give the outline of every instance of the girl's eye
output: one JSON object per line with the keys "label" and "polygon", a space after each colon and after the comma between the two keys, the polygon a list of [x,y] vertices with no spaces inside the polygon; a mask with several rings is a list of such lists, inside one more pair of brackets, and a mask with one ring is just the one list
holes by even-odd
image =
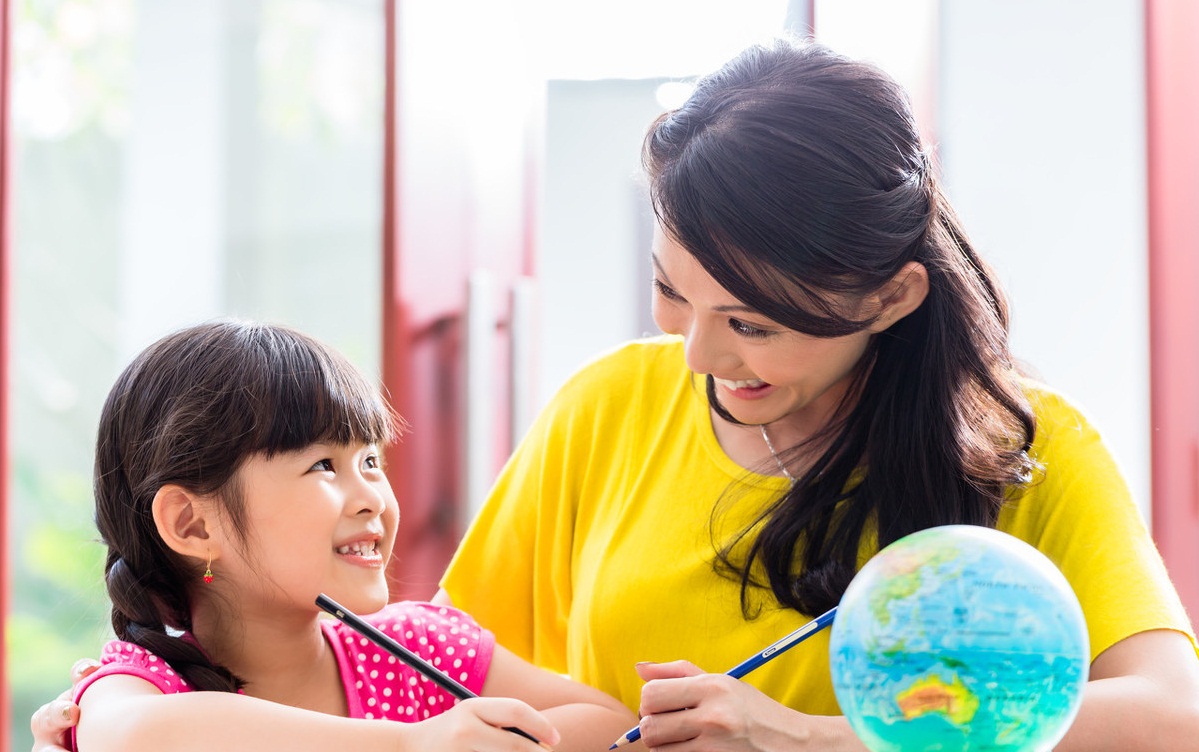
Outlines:
{"label": "girl's eye", "polygon": [[324,472],[331,472],[334,470],[332,460],[330,459],[323,459],[313,464],[314,465],[309,469]]}
{"label": "girl's eye", "polygon": [[657,294],[661,295],[665,299],[673,301],[680,300],[682,299],[677,292],[656,278],[652,279],[652,285]]}
{"label": "girl's eye", "polygon": [[729,328],[739,335],[749,338],[764,338],[770,336],[773,332],[748,324],[737,319],[729,319]]}
{"label": "girl's eye", "polygon": [[373,454],[367,456],[364,460],[364,466],[369,469],[378,469],[382,466],[378,456]]}

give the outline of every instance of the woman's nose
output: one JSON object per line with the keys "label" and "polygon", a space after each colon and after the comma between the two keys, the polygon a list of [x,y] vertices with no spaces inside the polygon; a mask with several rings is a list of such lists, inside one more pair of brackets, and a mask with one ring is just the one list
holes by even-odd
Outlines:
{"label": "woman's nose", "polygon": [[697,374],[720,374],[727,365],[732,354],[725,345],[719,332],[713,330],[710,325],[699,323],[693,320],[687,330],[683,332],[685,357],[688,369]]}

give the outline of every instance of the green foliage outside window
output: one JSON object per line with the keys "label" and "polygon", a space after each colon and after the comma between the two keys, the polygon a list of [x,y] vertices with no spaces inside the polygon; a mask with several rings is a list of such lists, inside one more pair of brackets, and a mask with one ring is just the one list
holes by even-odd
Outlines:
{"label": "green foliage outside window", "polygon": [[[164,3],[159,0],[18,0],[13,7],[12,52],[14,228],[10,424],[9,540],[4,542],[13,597],[6,619],[6,666],[12,705],[11,750],[31,748],[27,719],[35,709],[67,688],[71,663],[83,656],[96,657],[111,634],[103,575],[104,550],[92,523],[91,466],[96,423],[103,399],[117,374],[134,353],[168,330],[216,316],[258,318],[293,325],[329,341],[370,373],[378,369],[383,102],[383,0],[207,0],[197,3]],[[188,143],[159,125],[174,118],[194,130]],[[209,29],[208,48],[195,48],[198,28]]]}

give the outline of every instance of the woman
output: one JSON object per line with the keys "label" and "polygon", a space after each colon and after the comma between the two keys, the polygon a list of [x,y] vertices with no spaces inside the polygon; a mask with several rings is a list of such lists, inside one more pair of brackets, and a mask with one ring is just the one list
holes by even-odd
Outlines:
{"label": "woman", "polygon": [[[863,749],[838,711],[829,676],[826,632],[739,681],[704,671],[723,671],[836,603],[853,574],[878,548],[912,531],[950,522],[993,526],[1031,542],[1058,564],[1077,592],[1087,618],[1092,654],[1091,675],[1080,714],[1060,750],[1185,749],[1199,736],[1199,659],[1191,626],[1113,461],[1089,424],[1063,397],[1018,375],[1009,351],[1005,300],[991,271],[977,255],[936,182],[903,92],[886,74],[815,45],[782,42],[748,50],[701,82],[689,102],[653,123],[643,152],[658,224],[653,245],[655,319],[667,336],[628,344],[584,367],[554,398],[510,460],[444,577],[437,601],[467,610],[519,656],[604,690],[641,710],[644,744],[676,750]],[[44,741],[57,723],[34,719]],[[44,718],[75,709],[48,705]]]}
{"label": "woman", "polygon": [[658,224],[652,248],[655,320],[668,337],[631,343],[583,368],[556,396],[512,458],[448,570],[438,599],[470,611],[519,654],[639,706],[646,745],[674,749],[861,749],[832,696],[826,632],[740,681],[699,671],[723,671],[836,604],[853,574],[878,548],[918,529],[955,522],[997,527],[1037,546],[1059,565],[1078,594],[1088,620],[1093,663],[1081,713],[1060,749],[1184,749],[1199,735],[1199,665],[1191,627],[1113,461],[1088,423],[1061,396],[1018,375],[1008,348],[1007,311],[996,280],[969,241],[935,179],[902,90],[886,74],[820,47],[783,42],[749,50],[700,83],[690,101],[656,121],[645,140],[644,160]]}

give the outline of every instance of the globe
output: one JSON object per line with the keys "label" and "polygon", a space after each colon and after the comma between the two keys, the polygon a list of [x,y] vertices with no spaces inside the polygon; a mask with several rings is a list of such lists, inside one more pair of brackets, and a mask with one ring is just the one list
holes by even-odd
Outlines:
{"label": "globe", "polygon": [[1065,578],[1048,558],[1016,537],[983,527],[954,525],[925,529],[888,545],[865,565],[849,585],[839,605],[830,634],[830,664],[835,695],[854,732],[871,752],[929,750],[1034,752],[1051,749],[1066,732],[1078,709],[1088,672],[1089,642],[1081,607]]}

